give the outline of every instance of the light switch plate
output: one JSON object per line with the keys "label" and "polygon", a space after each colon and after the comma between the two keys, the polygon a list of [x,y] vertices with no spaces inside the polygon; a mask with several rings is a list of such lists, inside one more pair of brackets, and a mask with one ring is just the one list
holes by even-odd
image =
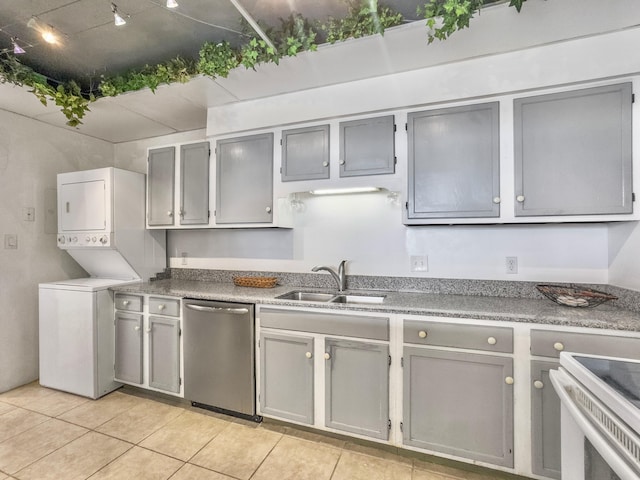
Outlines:
{"label": "light switch plate", "polygon": [[4,237],[4,248],[7,249],[16,249],[18,248],[17,239],[17,234],[5,234]]}

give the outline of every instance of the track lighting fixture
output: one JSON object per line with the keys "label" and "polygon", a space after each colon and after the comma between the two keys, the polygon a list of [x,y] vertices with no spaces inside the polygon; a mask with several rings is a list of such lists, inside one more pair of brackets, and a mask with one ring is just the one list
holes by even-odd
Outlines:
{"label": "track lighting fixture", "polygon": [[11,42],[13,46],[13,53],[17,55],[26,53],[26,52],[17,42],[17,37],[12,37],[11,40]]}
{"label": "track lighting fixture", "polygon": [[126,24],[126,20],[120,15],[118,11],[117,6],[115,3],[111,3],[111,7],[114,17],[114,21],[116,26],[122,26]]}
{"label": "track lighting fixture", "polygon": [[179,5],[176,0],[167,0],[166,3],[166,8],[171,8],[169,9],[176,8],[179,6]]}

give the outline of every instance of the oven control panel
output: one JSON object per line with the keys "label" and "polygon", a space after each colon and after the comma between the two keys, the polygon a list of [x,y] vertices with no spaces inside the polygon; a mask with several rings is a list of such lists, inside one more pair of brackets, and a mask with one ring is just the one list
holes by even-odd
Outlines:
{"label": "oven control panel", "polygon": [[57,244],[59,248],[90,247],[110,247],[112,244],[112,234],[106,234],[103,232],[98,233],[94,232],[86,232],[82,233],[64,234],[59,234],[57,238]]}

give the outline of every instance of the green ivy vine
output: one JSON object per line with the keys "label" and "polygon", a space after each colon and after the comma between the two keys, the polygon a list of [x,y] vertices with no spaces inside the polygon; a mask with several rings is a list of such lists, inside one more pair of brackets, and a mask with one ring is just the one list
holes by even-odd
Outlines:
{"label": "green ivy vine", "polygon": [[[148,88],[154,92],[162,84],[185,83],[195,76],[202,74],[212,77],[227,77],[231,71],[241,65],[253,69],[260,63],[278,63],[282,57],[295,56],[302,51],[316,51],[318,30],[324,31],[328,43],[378,34],[383,35],[386,29],[403,23],[403,16],[389,7],[379,4],[377,0],[349,0],[347,17],[339,19],[331,18],[324,23],[313,23],[299,14],[291,14],[287,19],[281,19],[279,28],[264,29],[274,46],[269,45],[262,39],[253,37],[239,49],[233,48],[227,41],[216,44],[206,42],[201,48],[197,60],[177,57],[154,66],[146,65],[142,68],[111,77],[102,77],[98,88],[101,96],[114,96],[127,92]],[[15,55],[5,52],[0,58],[0,83],[6,82],[30,87],[31,91],[45,107],[51,101],[57,105],[68,120],[66,125],[79,126],[95,98],[93,94],[82,94],[76,81],[52,85],[47,78],[20,62]],[[427,20],[429,44],[436,39],[445,40],[456,31],[468,27],[471,19],[487,3],[493,0],[429,0],[417,9],[418,14]],[[509,5],[520,11],[525,0],[510,0]]]}
{"label": "green ivy vine", "polygon": [[328,22],[322,24],[322,28],[326,33],[327,41],[332,44],[338,41],[343,41],[349,38],[357,38],[377,34],[384,34],[385,29],[402,24],[404,20],[402,14],[396,12],[390,8],[379,4],[377,0],[363,0],[359,2],[352,0],[349,4],[349,14],[344,18],[340,19],[330,18]]}
{"label": "green ivy vine", "polygon": [[[481,0],[429,0],[426,4],[417,8],[417,13],[427,19],[428,35],[428,42],[432,43],[435,39],[444,40],[458,30],[469,27],[469,24],[475,13],[480,11],[483,6],[487,3],[494,3],[493,1]],[[523,4],[526,0],[510,0],[509,6],[515,7],[518,12],[520,12]]]}

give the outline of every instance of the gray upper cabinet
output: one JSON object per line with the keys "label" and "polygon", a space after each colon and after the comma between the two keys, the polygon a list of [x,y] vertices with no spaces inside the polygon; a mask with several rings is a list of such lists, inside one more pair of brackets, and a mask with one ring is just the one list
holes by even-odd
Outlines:
{"label": "gray upper cabinet", "polygon": [[380,439],[387,440],[389,431],[389,345],[328,338],[325,341],[325,410],[327,427]]}
{"label": "gray upper cabinet", "polygon": [[149,226],[169,226],[174,225],[174,196],[175,174],[175,147],[166,147],[157,149],[149,150],[148,155],[147,182],[147,220]]}
{"label": "gray upper cabinet", "polygon": [[282,335],[262,332],[260,338],[260,402],[261,413],[312,425],[314,421],[314,404],[313,400],[314,390],[314,338],[306,336]]}
{"label": "gray upper cabinet", "polygon": [[329,137],[330,133],[329,124],[310,127],[286,130],[282,131],[282,159],[281,178],[283,182],[305,180],[328,179],[330,175],[329,164]]}
{"label": "gray upper cabinet", "polygon": [[403,435],[405,444],[433,451],[440,452],[507,467],[513,467],[513,386],[513,359],[508,357],[452,351],[445,351],[422,347],[404,347]]}
{"label": "gray upper cabinet", "polygon": [[163,390],[176,393],[180,391],[180,320],[176,319],[155,317],[149,317],[149,348],[148,352],[149,368],[149,386]]}
{"label": "gray upper cabinet", "polygon": [[615,214],[632,213],[632,135],[631,131],[632,103],[631,83],[620,84],[517,99],[514,102],[515,140],[515,216]]}
{"label": "gray upper cabinet", "polygon": [[216,200],[216,224],[251,223],[272,223],[273,217],[273,133],[262,134],[218,140],[216,148],[217,161]]}
{"label": "gray upper cabinet", "polygon": [[130,383],[143,384],[143,339],[142,334],[143,318],[142,314],[135,314],[115,312],[115,379]]}
{"label": "gray upper cabinet", "polygon": [[560,433],[561,402],[550,381],[549,370],[558,368],[559,362],[531,361],[531,413],[532,435],[532,472],[542,476],[557,479],[561,479],[561,448]]}
{"label": "gray upper cabinet", "polygon": [[180,225],[205,225],[209,223],[209,178],[210,150],[209,141],[193,144],[181,145],[180,152]]}
{"label": "gray upper cabinet", "polygon": [[395,130],[394,115],[342,122],[339,124],[340,136],[340,177],[345,177],[384,174],[393,174],[395,170]]}
{"label": "gray upper cabinet", "polygon": [[427,223],[424,219],[439,218],[498,217],[500,213],[499,172],[499,102],[481,104],[409,113],[407,126],[408,136],[408,187],[407,224]]}

